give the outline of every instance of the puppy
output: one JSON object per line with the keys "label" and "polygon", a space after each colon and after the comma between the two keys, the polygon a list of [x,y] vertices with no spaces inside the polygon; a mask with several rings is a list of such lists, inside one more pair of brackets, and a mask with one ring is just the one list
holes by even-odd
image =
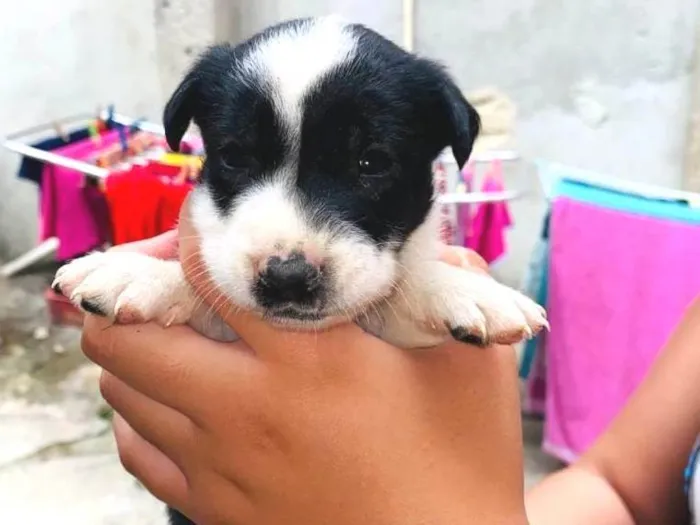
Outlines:
{"label": "puppy", "polygon": [[[233,304],[263,316],[271,323],[292,329],[318,330],[349,319],[388,342],[404,348],[430,347],[451,337],[471,344],[514,343],[548,326],[544,310],[528,298],[484,275],[459,269],[439,261],[439,228],[431,166],[437,155],[449,145],[460,167],[468,160],[479,129],[479,116],[444,70],[433,62],[410,54],[368,28],[332,17],[293,20],[271,27],[238,45],[216,45],[204,53],[185,77],[166,106],[163,119],[168,143],[175,151],[192,120],[201,131],[207,154],[200,182],[191,195],[191,218],[200,238],[202,259],[212,278]],[[138,253],[95,253],[60,268],[54,285],[85,311],[112,318],[116,323],[188,323],[216,339],[231,340],[236,336],[221,324],[206,323],[178,262],[157,260]]]}

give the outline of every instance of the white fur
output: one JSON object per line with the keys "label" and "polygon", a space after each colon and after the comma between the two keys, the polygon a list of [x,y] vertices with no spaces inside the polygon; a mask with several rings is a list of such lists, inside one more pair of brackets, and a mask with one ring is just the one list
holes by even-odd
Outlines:
{"label": "white fur", "polygon": [[337,315],[347,312],[357,312],[379,296],[387,295],[396,279],[396,261],[389,249],[381,250],[367,238],[346,225],[329,223],[320,228],[311,224],[297,203],[292,189],[285,181],[284,176],[253,188],[236,200],[236,206],[227,217],[221,218],[215,210],[213,201],[203,186],[196,189],[192,199],[191,214],[193,224],[200,236],[203,259],[214,280],[235,304],[253,310],[258,308],[251,292],[256,276],[256,266],[274,255],[286,256],[294,249],[300,250],[332,269],[331,294],[329,298],[331,314]]}
{"label": "white fur", "polygon": [[348,23],[340,17],[334,15],[310,20],[300,26],[278,34],[261,42],[246,59],[242,67],[253,78],[258,78],[270,84],[277,111],[282,115],[292,138],[299,136],[302,117],[302,100],[311,88],[329,71],[348,60],[355,52],[356,38],[348,28]]}

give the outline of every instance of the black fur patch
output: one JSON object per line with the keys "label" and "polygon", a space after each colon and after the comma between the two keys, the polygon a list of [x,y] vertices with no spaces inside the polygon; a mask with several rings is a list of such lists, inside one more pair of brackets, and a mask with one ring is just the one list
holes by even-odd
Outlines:
{"label": "black fur patch", "polygon": [[457,327],[450,327],[450,332],[453,338],[458,341],[468,344],[475,345],[475,346],[484,347],[488,346],[488,342],[484,338],[480,336],[467,331],[464,327],[459,326]]}
{"label": "black fur patch", "polygon": [[182,514],[176,510],[168,507],[168,515],[171,525],[197,525],[190,520]]}
{"label": "black fur patch", "polygon": [[80,307],[85,311],[91,314],[97,315],[106,318],[107,314],[102,306],[95,302],[84,299],[82,299],[80,303]]}

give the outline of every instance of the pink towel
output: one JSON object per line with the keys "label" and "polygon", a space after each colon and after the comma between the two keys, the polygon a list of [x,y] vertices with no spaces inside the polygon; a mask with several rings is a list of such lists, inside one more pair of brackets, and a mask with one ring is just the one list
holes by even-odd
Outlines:
{"label": "pink towel", "polygon": [[[99,247],[109,239],[109,219],[105,200],[96,187],[87,184],[85,175],[72,169],[46,164],[42,172],[40,238],[44,240],[50,237],[59,238],[58,260],[65,261],[84,254],[89,251]],[[53,152],[72,159],[82,160],[86,159],[103,149],[119,142],[119,135],[117,131],[109,131],[101,136],[101,140],[97,144],[90,138],[57,149]]]}
{"label": "pink towel", "polygon": [[605,208],[560,197],[553,205],[548,307],[551,327],[547,340],[547,392],[544,448],[564,461],[572,461],[590,446],[616,415],[639,383],[690,303],[700,291],[700,226],[673,220],[649,217]]}

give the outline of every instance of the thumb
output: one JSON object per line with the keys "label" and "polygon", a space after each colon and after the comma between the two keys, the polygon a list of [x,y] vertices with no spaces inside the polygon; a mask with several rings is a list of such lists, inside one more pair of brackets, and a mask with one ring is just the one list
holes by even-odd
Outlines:
{"label": "thumb", "polygon": [[440,259],[444,262],[451,265],[460,267],[464,269],[488,273],[489,268],[487,263],[484,258],[474,251],[460,246],[443,245],[440,255]]}
{"label": "thumb", "polygon": [[170,260],[178,258],[178,235],[176,230],[172,230],[152,238],[134,242],[119,245],[111,247],[108,251],[120,251],[137,252],[161,259]]}

